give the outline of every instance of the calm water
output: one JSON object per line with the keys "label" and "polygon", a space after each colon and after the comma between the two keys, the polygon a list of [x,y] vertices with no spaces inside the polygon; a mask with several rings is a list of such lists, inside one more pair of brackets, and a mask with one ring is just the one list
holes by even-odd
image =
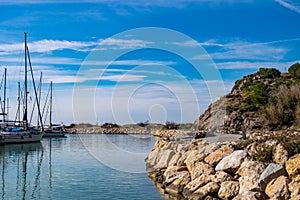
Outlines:
{"label": "calm water", "polygon": [[0,146],[0,198],[3,199],[150,199],[163,199],[162,195],[158,192],[151,181],[147,176],[145,170],[144,155],[148,154],[153,146],[155,138],[148,136],[143,137],[124,135],[85,135],[81,136],[69,134],[67,138],[44,139],[39,143]]}

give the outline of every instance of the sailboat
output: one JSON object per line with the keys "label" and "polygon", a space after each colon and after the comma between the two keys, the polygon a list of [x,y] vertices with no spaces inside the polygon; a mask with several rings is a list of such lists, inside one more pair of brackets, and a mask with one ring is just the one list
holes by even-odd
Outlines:
{"label": "sailboat", "polygon": [[[39,102],[37,96],[37,91],[35,85],[32,68],[29,54],[29,50],[27,44],[26,32],[24,33],[25,61],[25,65],[24,94],[23,117],[23,121],[20,121],[20,123],[14,123],[11,121],[6,121],[5,117],[3,117],[2,124],[0,132],[0,144],[19,143],[39,142],[41,140],[44,133],[44,130],[41,116]],[[28,96],[27,79],[27,65],[29,61],[30,70],[33,83],[33,87],[34,89],[37,106],[39,114],[38,116],[41,124],[40,129],[36,129],[31,126],[28,122],[27,112],[28,110],[28,101],[27,94]],[[3,111],[2,115],[6,116],[5,109],[5,105]]]}
{"label": "sailboat", "polygon": [[63,127],[61,125],[55,124],[52,123],[53,103],[52,105],[53,85],[51,80],[50,85],[50,101],[49,106],[50,110],[49,115],[49,126],[45,126],[45,135],[44,133],[43,137],[65,137],[66,132],[67,133]]}

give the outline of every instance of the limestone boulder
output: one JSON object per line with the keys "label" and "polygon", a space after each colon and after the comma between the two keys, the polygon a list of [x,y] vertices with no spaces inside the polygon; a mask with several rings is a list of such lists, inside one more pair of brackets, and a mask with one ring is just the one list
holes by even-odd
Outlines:
{"label": "limestone boulder", "polygon": [[263,194],[264,193],[259,192],[249,191],[243,191],[243,193],[241,193],[234,197],[232,200],[261,200],[266,199]]}
{"label": "limestone boulder", "polygon": [[170,174],[169,173],[169,177],[168,175],[165,180],[166,188],[166,192],[168,192],[170,194],[176,195],[181,193],[182,192],[184,187],[190,182],[190,176],[188,171],[181,171]]}
{"label": "limestone boulder", "polygon": [[186,185],[183,191],[184,196],[190,196],[190,194],[194,192],[201,187],[212,181],[214,177],[213,175],[202,174],[202,175],[193,180]]}
{"label": "limestone boulder", "polygon": [[288,186],[289,188],[289,190],[291,194],[291,199],[294,200],[299,200],[300,198],[300,175],[297,175],[297,176],[293,178],[291,182],[290,182]]}
{"label": "limestone boulder", "polygon": [[175,153],[173,150],[168,149],[163,151],[162,152],[160,156],[160,159],[158,160],[156,165],[153,167],[157,170],[165,169],[167,168],[169,163],[171,159]]}
{"label": "limestone boulder", "polygon": [[299,174],[300,174],[300,154],[297,154],[293,156],[294,157],[289,158],[287,162],[286,163],[286,170],[290,177],[292,177],[292,178]]}
{"label": "limestone boulder", "polygon": [[215,151],[212,152],[203,160],[207,163],[211,165],[216,165],[221,159],[230,154],[235,150],[231,147],[227,145],[225,146],[224,146],[220,148]]}
{"label": "limestone boulder", "polygon": [[277,144],[274,150],[273,156],[273,160],[274,162],[279,164],[284,165],[288,159],[288,151],[285,149],[283,145],[279,143],[278,146]]}
{"label": "limestone boulder", "polygon": [[218,192],[218,196],[222,199],[226,200],[231,199],[236,196],[238,195],[239,191],[239,182],[235,181],[224,181],[226,182],[222,182],[220,188]]}
{"label": "limestone boulder", "polygon": [[191,175],[191,180],[193,180],[203,174],[208,174],[206,175],[213,174],[215,172],[213,167],[210,165],[206,163],[202,162],[198,162],[194,164],[194,165],[189,171]]}
{"label": "limestone boulder", "polygon": [[190,199],[203,199],[207,196],[209,195],[213,195],[217,193],[220,187],[217,183],[213,182],[210,182],[208,183],[202,187],[201,187],[194,192],[190,197]]}
{"label": "limestone boulder", "polygon": [[169,163],[169,166],[177,166],[178,164],[178,160],[182,157],[182,153],[180,152],[176,152],[174,156],[173,155]]}
{"label": "limestone boulder", "polygon": [[236,172],[237,170],[240,166],[242,162],[247,155],[247,152],[243,150],[238,150],[236,151],[235,151],[229,155],[224,157],[220,162],[216,165],[215,170],[218,171]]}
{"label": "limestone boulder", "polygon": [[270,163],[260,176],[259,180],[258,181],[259,186],[262,192],[263,191],[264,191],[267,185],[271,180],[275,179],[280,176],[285,174],[286,173],[285,170],[282,165],[274,163]]}
{"label": "limestone boulder", "polygon": [[205,159],[205,155],[204,153],[199,151],[200,150],[193,150],[188,153],[186,158],[185,161],[184,161],[189,171],[191,172],[193,167],[194,167],[195,163],[198,162],[203,161],[204,157]]}
{"label": "limestone boulder", "polygon": [[221,183],[225,181],[228,181],[233,180],[233,177],[227,173],[223,171],[216,171],[216,173],[215,173],[213,178],[212,181],[220,184]]}
{"label": "limestone boulder", "polygon": [[156,164],[156,160],[159,153],[159,151],[160,150],[156,149],[152,151],[151,151],[147,158],[146,159],[146,168],[147,172],[151,172],[155,170],[153,168]]}
{"label": "limestone boulder", "polygon": [[266,165],[261,162],[259,162],[250,160],[246,160],[240,165],[242,166],[238,169],[237,174],[241,177],[238,179],[240,184],[240,189],[239,193],[243,193],[245,191],[258,191],[259,189],[258,181],[261,173],[263,172],[266,167],[264,166]]}
{"label": "limestone boulder", "polygon": [[288,178],[284,176],[277,177],[279,178],[274,179],[268,183],[266,187],[265,192],[270,198],[277,199],[283,199],[281,200],[289,199],[290,195],[288,186],[289,182],[290,182]]}
{"label": "limestone boulder", "polygon": [[169,166],[165,171],[163,175],[166,180],[168,176],[169,177],[170,177],[177,172],[187,171],[187,170],[186,166]]}

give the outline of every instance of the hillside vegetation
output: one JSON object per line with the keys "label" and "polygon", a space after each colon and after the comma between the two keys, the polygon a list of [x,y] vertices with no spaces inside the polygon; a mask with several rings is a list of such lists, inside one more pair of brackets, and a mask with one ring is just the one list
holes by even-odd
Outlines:
{"label": "hillside vegetation", "polygon": [[232,91],[227,95],[222,97],[217,101],[209,106],[209,108],[196,120],[195,124],[199,132],[213,132],[234,133],[241,130],[244,127],[248,129],[259,129],[263,128],[272,130],[292,127],[297,128],[300,126],[300,63],[293,64],[288,70],[288,73],[282,73],[276,69],[272,68],[260,68],[258,72],[244,77],[240,80],[236,81]]}

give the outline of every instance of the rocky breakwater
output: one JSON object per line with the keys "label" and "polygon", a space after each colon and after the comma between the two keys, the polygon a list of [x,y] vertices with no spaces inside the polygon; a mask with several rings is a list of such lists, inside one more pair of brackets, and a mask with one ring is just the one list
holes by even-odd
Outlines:
{"label": "rocky breakwater", "polygon": [[153,180],[158,189],[176,199],[232,199],[237,200],[254,199],[280,199],[284,200],[289,199],[296,200],[300,200],[300,136],[299,132],[290,131],[285,133],[279,132],[251,133],[251,138],[245,141],[208,142],[203,139],[194,139],[186,135],[178,134],[171,134],[167,132],[162,133],[146,160],[146,168],[150,178]]}

